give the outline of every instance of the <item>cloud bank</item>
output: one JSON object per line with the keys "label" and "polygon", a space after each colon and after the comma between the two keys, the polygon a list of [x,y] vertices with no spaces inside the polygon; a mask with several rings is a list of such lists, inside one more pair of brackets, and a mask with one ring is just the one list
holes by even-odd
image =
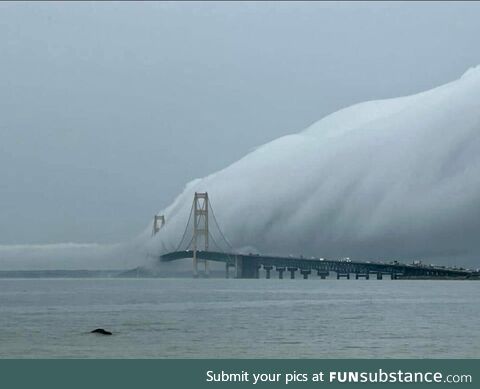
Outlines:
{"label": "cloud bank", "polygon": [[27,244],[23,245],[0,245],[0,270],[41,270],[64,269],[122,269],[134,267],[147,257],[145,253],[135,240],[127,243],[114,244],[80,243],[38,244],[31,245]]}
{"label": "cloud bank", "polygon": [[[364,102],[338,111],[313,124],[302,132],[277,139],[260,147],[232,165],[207,177],[190,182],[172,204],[160,212],[166,216],[167,224],[147,247],[152,254],[175,249],[182,236],[195,191],[208,192],[218,220],[225,234],[235,248],[252,247],[264,253],[317,255],[327,257],[349,256],[360,259],[423,259],[444,263],[478,263],[480,220],[480,66],[469,70],[458,80],[416,95],[385,100]],[[144,233],[145,238],[150,231],[151,224]]]}
{"label": "cloud bank", "polygon": [[297,254],[333,257],[347,256],[358,259],[421,259],[438,263],[478,265],[480,261],[480,148],[480,66],[469,70],[458,80],[425,92],[405,97],[361,103],[333,113],[299,133],[279,138],[258,148],[225,169],[187,184],[185,189],[166,209],[159,211],[166,216],[166,225],[154,238],[150,237],[152,225],[130,242],[115,245],[75,244],[11,246],[0,246],[0,267],[6,269],[39,268],[124,268],[143,263],[147,254],[155,256],[175,249],[183,234],[188,218],[194,193],[207,191],[222,229],[235,249],[285,255]]}

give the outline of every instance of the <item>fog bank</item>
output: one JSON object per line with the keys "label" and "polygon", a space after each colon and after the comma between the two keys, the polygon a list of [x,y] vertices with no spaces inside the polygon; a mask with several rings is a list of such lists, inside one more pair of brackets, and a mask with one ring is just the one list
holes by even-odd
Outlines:
{"label": "fog bank", "polygon": [[404,97],[356,104],[327,116],[301,132],[280,138],[261,146],[227,168],[187,184],[184,191],[166,208],[158,212],[166,216],[166,225],[154,238],[150,237],[152,225],[132,241],[113,245],[79,244],[0,246],[0,267],[4,269],[83,268],[124,268],[144,264],[148,255],[155,256],[175,249],[182,237],[191,207],[194,192],[208,192],[222,230],[236,250],[255,250],[263,253],[312,255],[335,258],[347,256],[357,259],[396,259],[406,261],[421,259],[429,262],[468,265],[479,265],[480,241],[477,237],[480,227],[480,66],[466,72],[460,79],[426,92]]}
{"label": "fog bank", "polygon": [[360,259],[423,259],[440,263],[479,263],[480,242],[477,237],[480,225],[480,66],[466,72],[460,79],[429,91],[405,97],[361,103],[338,111],[315,123],[302,132],[277,139],[260,147],[228,167],[207,177],[190,182],[170,206],[159,212],[166,215],[167,224],[148,247],[151,252],[162,252],[174,249],[180,240],[188,217],[194,192],[208,192],[222,229],[235,248],[250,246],[263,253],[298,254],[332,257],[348,256]]}

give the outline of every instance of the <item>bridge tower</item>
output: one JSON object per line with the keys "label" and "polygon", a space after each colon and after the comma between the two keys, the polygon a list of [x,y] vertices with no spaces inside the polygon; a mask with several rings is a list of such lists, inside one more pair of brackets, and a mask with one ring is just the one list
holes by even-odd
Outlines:
{"label": "bridge tower", "polygon": [[165,219],[164,215],[154,215],[154,219],[152,231],[152,237],[157,234],[160,230],[165,224]]}
{"label": "bridge tower", "polygon": [[[208,223],[209,217],[209,207],[208,192],[195,192],[193,203],[193,246],[193,269],[194,277],[198,277],[198,264],[201,260],[197,258],[197,251],[202,251],[200,250],[208,251],[209,243],[209,227]],[[207,260],[203,260],[204,263],[204,272],[207,277],[209,274],[209,266]]]}

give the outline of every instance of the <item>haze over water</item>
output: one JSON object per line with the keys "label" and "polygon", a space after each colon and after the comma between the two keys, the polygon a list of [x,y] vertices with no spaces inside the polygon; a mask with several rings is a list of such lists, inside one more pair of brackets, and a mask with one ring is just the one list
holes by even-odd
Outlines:
{"label": "haze over water", "polygon": [[[478,302],[480,282],[471,281],[311,280],[157,279],[0,279],[0,358],[170,358],[174,357],[191,358],[305,358],[476,358],[480,357],[480,309]],[[114,336],[93,335],[88,332],[99,327],[112,331]]]}

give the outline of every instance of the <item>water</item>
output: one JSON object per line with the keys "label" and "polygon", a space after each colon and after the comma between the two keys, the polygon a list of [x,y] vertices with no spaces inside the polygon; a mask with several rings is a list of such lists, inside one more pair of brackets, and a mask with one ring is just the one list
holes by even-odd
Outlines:
{"label": "water", "polygon": [[[480,282],[456,281],[296,280],[146,279],[0,279],[0,358],[101,358],[249,358],[301,358],[305,357],[322,358],[480,358],[480,307],[478,303]],[[99,327],[115,332],[113,336],[94,335],[87,332]]]}

